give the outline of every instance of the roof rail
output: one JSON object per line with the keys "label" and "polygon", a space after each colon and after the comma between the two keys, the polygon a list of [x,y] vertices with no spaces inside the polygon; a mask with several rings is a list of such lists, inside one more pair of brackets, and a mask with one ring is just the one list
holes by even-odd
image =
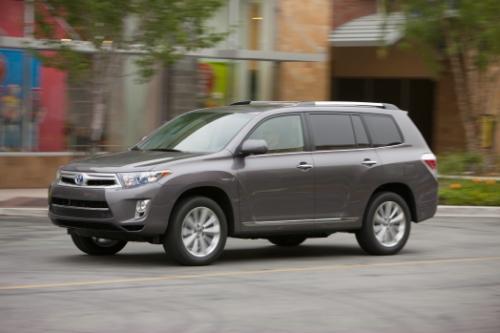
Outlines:
{"label": "roof rail", "polygon": [[264,105],[275,104],[279,105],[286,104],[290,105],[291,104],[298,104],[302,102],[296,101],[258,101],[246,100],[244,101],[238,101],[230,104],[231,106],[242,105]]}
{"label": "roof rail", "polygon": [[393,104],[385,103],[362,102],[342,101],[284,101],[255,101],[248,100],[244,101],[240,101],[230,104],[231,106],[240,105],[284,105],[307,106],[329,106],[336,107],[334,106],[349,107],[373,107],[378,108],[395,110],[399,110],[399,108]]}
{"label": "roof rail", "polygon": [[388,109],[399,110],[399,108],[393,104],[385,103],[360,102],[342,101],[316,101],[312,103],[316,106],[334,106],[355,107],[373,107],[377,108]]}

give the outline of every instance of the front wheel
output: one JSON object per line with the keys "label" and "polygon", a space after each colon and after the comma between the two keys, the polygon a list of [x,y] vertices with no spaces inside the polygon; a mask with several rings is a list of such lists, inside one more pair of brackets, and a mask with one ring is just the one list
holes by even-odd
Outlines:
{"label": "front wheel", "polygon": [[72,241],[78,249],[87,254],[92,255],[98,256],[109,255],[113,255],[117,253],[124,248],[128,241],[114,240],[104,238],[94,237],[88,237],[82,236],[75,234],[71,234]]}
{"label": "front wheel", "polygon": [[222,253],[224,248],[227,236],[227,224],[224,212],[216,202],[206,197],[191,197],[181,202],[175,209],[169,224],[164,242],[164,246],[166,253],[179,263],[185,265],[206,265],[211,263],[217,259]]}
{"label": "front wheel", "polygon": [[411,215],[407,203],[402,197],[395,193],[389,192],[382,192],[375,195],[372,199],[365,214],[362,229],[356,233],[357,240],[362,249],[371,254],[378,255],[389,255],[398,253],[405,245],[409,237],[411,226]]}

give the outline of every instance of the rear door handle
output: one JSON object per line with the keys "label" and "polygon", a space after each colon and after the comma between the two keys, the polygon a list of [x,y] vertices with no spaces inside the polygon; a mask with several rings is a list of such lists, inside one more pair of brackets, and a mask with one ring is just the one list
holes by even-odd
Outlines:
{"label": "rear door handle", "polygon": [[370,167],[378,163],[377,162],[377,161],[369,159],[364,159],[363,162],[360,163],[366,166],[369,166]]}
{"label": "rear door handle", "polygon": [[313,168],[313,165],[306,162],[300,162],[296,167],[304,171],[307,171]]}

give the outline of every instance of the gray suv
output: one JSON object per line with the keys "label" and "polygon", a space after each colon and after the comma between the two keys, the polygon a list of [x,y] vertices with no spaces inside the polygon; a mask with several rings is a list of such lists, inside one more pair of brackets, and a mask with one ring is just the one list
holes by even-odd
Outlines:
{"label": "gray suv", "polygon": [[167,254],[177,262],[187,265],[202,265],[211,263],[221,255],[228,236],[239,238],[264,238],[278,246],[297,246],[307,238],[328,236],[339,231],[354,233],[360,246],[369,254],[384,255],[395,254],[403,248],[409,236],[412,221],[418,222],[431,218],[435,213],[437,205],[436,159],[407,113],[390,104],[353,102],[252,102],[246,101],[219,108],[197,110],[182,115],[168,122],[125,152],[95,156],[63,166],[49,190],[49,215],[54,224],[66,228],[74,243],[82,251],[91,255],[112,255],[121,250],[128,241],[142,241],[163,245]]}

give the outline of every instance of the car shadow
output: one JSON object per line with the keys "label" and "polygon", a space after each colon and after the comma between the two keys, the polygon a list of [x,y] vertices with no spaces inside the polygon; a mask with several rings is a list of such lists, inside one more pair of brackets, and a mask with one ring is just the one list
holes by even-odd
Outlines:
{"label": "car shadow", "polygon": [[272,245],[249,249],[245,248],[231,249],[224,251],[219,261],[223,262],[244,261],[251,261],[255,260],[264,261],[269,261],[285,259],[304,258],[337,257],[353,256],[364,255],[364,253],[358,246],[326,245],[310,245],[308,244],[295,247],[281,247]]}
{"label": "car shadow", "polygon": [[[362,256],[370,256],[357,246],[329,245],[303,245],[296,247],[280,247],[271,245],[267,246],[226,249],[215,264],[243,263],[256,261],[267,262],[309,258],[336,258]],[[113,256],[66,255],[62,256],[52,257],[51,261],[72,266],[86,266],[90,265],[139,267],[162,266],[178,266],[175,262],[171,260],[164,253],[162,248],[159,252],[137,253],[129,253],[125,248],[123,252]],[[403,254],[411,254],[415,251],[404,249]]]}

